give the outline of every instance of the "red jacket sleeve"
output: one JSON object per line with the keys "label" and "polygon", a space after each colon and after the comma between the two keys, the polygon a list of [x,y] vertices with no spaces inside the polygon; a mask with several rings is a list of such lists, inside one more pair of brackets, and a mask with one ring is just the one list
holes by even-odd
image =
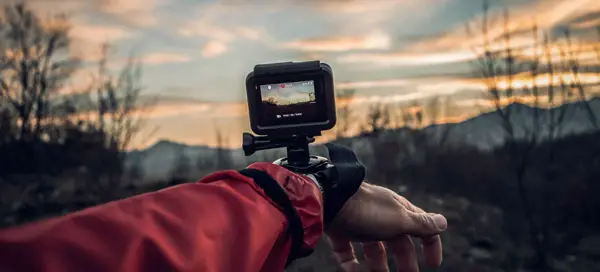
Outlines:
{"label": "red jacket sleeve", "polygon": [[[185,184],[87,209],[61,217],[0,231],[0,271],[46,271],[50,272],[137,271],[237,271],[283,271],[292,243],[286,232],[286,218],[277,206],[266,197],[251,179],[234,171],[223,171],[208,176],[196,183]],[[250,167],[266,171],[284,187],[298,212],[304,228],[304,247],[313,249],[323,232],[322,213],[322,199],[317,187],[309,178],[293,173],[279,166],[267,163],[257,163]]]}

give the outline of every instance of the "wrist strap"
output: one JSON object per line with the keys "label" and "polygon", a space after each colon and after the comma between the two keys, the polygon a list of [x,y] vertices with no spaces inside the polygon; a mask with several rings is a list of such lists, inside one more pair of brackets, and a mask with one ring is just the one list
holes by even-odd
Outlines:
{"label": "wrist strap", "polygon": [[283,210],[283,212],[288,222],[288,232],[291,237],[292,242],[291,251],[286,263],[286,266],[290,265],[295,259],[302,258],[312,254],[313,249],[303,248],[304,232],[302,222],[288,195],[278,182],[265,172],[257,169],[244,169],[239,171],[241,174],[253,179],[256,185],[263,189],[264,193]]}

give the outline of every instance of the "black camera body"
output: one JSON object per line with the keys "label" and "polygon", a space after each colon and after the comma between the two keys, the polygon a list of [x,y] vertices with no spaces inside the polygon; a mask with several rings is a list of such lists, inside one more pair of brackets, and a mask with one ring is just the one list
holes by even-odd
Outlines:
{"label": "black camera body", "polygon": [[314,142],[316,136],[320,136],[322,131],[332,129],[336,123],[336,113],[333,74],[330,65],[317,61],[291,62],[256,65],[246,78],[246,88],[251,128],[258,136],[247,133],[243,133],[243,148],[245,155],[249,156],[257,151],[262,150],[286,147],[288,156],[273,162],[297,173],[314,173],[330,166],[326,158],[309,155],[309,144]]}
{"label": "black camera body", "polygon": [[251,130],[258,135],[265,135],[277,138],[285,138],[293,135],[312,136],[321,135],[321,131],[333,128],[336,123],[336,113],[333,74],[331,67],[327,64],[318,61],[310,61],[306,62],[290,62],[256,65],[246,78],[246,90],[249,110]]}

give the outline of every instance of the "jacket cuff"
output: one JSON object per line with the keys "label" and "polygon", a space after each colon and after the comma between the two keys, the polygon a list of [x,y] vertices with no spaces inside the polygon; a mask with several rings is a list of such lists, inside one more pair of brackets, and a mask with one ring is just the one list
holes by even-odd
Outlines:
{"label": "jacket cuff", "polygon": [[292,172],[281,166],[270,163],[262,162],[258,162],[247,167],[250,169],[254,169],[266,172],[270,176],[279,183],[287,194],[299,217],[302,223],[302,227],[304,231],[303,242],[303,248],[307,248],[314,249],[319,241],[324,231],[323,214],[323,198],[319,186],[309,177]]}

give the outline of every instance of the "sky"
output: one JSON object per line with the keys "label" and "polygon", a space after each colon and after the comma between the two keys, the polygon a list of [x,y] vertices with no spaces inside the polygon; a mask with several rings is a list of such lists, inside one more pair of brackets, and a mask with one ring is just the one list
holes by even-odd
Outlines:
{"label": "sky", "polygon": [[[83,60],[98,60],[100,43],[107,41],[113,46],[111,67],[117,69],[133,51],[143,65],[144,96],[158,98],[152,109],[144,112],[146,128],[134,141],[133,148],[143,148],[163,139],[191,144],[214,144],[217,127],[225,135],[229,146],[240,146],[242,131],[248,130],[244,80],[255,64],[285,61],[321,60],[333,66],[336,90],[351,89],[357,90],[350,106],[359,109],[375,103],[391,103],[407,107],[416,102],[438,97],[451,101],[454,109],[448,118],[465,118],[479,112],[486,83],[473,76],[474,49],[481,44],[481,34],[474,32],[468,33],[465,26],[481,20],[482,1],[473,0],[218,0],[31,0],[31,6],[42,13],[67,12],[72,16],[73,49]],[[504,7],[509,7],[511,22],[508,28],[515,34],[513,41],[516,46],[531,44],[532,36],[524,30],[535,21],[541,30],[547,30],[554,36],[564,27],[570,27],[586,49],[587,59],[593,61],[592,50],[597,43],[588,38],[594,35],[591,30],[600,25],[600,0],[491,0],[492,16],[498,17]],[[495,38],[501,37],[504,25],[496,20],[490,25],[488,33]],[[583,74],[582,79],[594,84],[599,82],[598,73]],[[551,85],[549,76],[539,75],[535,82]],[[86,76],[83,70],[74,81],[74,86]],[[536,55],[536,50],[531,47],[530,56]]]}

